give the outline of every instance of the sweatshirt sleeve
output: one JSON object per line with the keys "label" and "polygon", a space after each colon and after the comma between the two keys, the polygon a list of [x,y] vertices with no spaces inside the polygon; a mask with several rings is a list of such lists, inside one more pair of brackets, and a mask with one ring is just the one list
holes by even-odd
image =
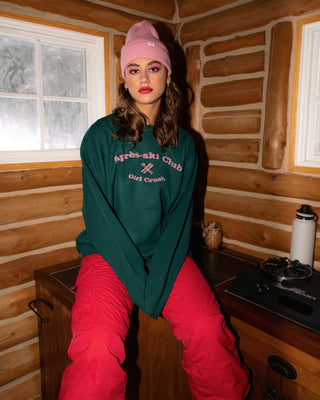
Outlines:
{"label": "sweatshirt sleeve", "polygon": [[150,265],[149,274],[147,281],[145,293],[145,307],[144,311],[155,319],[160,314],[166,302],[172,288],[174,282],[189,251],[189,246],[193,207],[192,205],[194,185],[197,171],[197,157],[192,139],[190,136],[185,149],[185,164],[179,192],[170,209],[166,217],[166,221],[165,226],[158,242],[154,250]]}
{"label": "sweatshirt sleeve", "polygon": [[110,200],[112,197],[112,185],[114,172],[111,168],[112,163],[108,163],[108,149],[102,150],[105,142],[101,143],[99,136],[93,140],[92,132],[86,135],[81,146],[82,173],[83,181],[83,214],[86,230],[77,237],[77,246],[82,248],[82,250],[89,246],[92,252],[99,253],[111,266],[127,289],[132,301],[139,306],[143,306],[145,285],[147,276],[144,259],[143,258],[114,213]]}

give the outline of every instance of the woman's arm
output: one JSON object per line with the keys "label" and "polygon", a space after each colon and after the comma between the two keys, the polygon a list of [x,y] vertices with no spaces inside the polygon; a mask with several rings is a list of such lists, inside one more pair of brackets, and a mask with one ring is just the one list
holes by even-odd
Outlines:
{"label": "woman's arm", "polygon": [[91,136],[87,134],[82,144],[81,149],[83,188],[83,213],[86,229],[79,237],[77,243],[79,248],[84,247],[88,244],[108,262],[114,270],[127,289],[132,301],[140,306],[143,306],[145,286],[147,275],[143,258],[121,224],[114,212],[109,199],[113,190],[107,185],[112,186],[114,170],[108,164],[108,155],[103,149],[104,144],[99,142],[99,138]]}
{"label": "woman's arm", "polygon": [[197,170],[197,157],[191,137],[185,149],[185,161],[182,181],[180,187],[179,193],[172,205],[166,218],[164,229],[154,250],[150,265],[145,294],[145,306],[144,311],[155,318],[160,314],[167,300],[176,277],[189,251],[189,245],[193,206],[192,208],[193,191]]}

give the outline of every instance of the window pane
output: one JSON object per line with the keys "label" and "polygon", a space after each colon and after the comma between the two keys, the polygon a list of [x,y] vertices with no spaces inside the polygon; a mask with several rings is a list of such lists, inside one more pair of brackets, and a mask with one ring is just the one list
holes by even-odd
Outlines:
{"label": "window pane", "polygon": [[40,142],[38,122],[38,105],[36,100],[5,98],[0,98],[0,151],[23,150],[40,150]]}
{"label": "window pane", "polygon": [[79,148],[84,134],[88,127],[87,104],[72,102],[46,101],[44,105],[45,141],[45,149],[75,149]]}
{"label": "window pane", "polygon": [[43,90],[45,95],[49,95],[73,97],[79,97],[83,98],[87,96],[86,83],[86,54],[85,50],[72,49],[70,48],[46,44],[41,46],[42,54],[43,82]]}
{"label": "window pane", "polygon": [[4,36],[0,36],[0,91],[4,92],[21,93],[37,93],[36,76],[36,54],[35,43],[31,41],[10,38]]}

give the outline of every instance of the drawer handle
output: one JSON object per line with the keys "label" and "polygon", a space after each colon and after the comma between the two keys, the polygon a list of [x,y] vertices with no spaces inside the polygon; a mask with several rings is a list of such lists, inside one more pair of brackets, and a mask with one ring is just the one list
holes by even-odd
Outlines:
{"label": "drawer handle", "polygon": [[271,368],[272,369],[280,374],[285,377],[293,380],[297,378],[297,374],[295,369],[289,362],[282,358],[274,355],[272,355],[268,357],[268,363]]}
{"label": "drawer handle", "polygon": [[39,298],[40,299],[35,299],[30,301],[28,304],[29,308],[38,316],[42,324],[43,323],[47,320],[39,313],[37,306],[37,302],[42,302],[52,310],[53,310],[53,305],[49,302],[43,299]]}

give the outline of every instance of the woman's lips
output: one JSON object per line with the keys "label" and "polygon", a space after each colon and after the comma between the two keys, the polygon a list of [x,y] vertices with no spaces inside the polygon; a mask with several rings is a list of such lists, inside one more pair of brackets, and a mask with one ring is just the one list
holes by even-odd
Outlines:
{"label": "woman's lips", "polygon": [[153,91],[153,89],[149,87],[142,87],[139,89],[139,93],[144,94],[145,94],[149,93]]}

